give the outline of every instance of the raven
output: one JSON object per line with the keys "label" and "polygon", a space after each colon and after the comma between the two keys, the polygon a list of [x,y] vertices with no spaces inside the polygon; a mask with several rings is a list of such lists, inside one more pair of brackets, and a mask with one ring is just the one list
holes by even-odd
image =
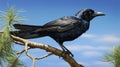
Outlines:
{"label": "raven", "polygon": [[77,12],[75,16],[66,16],[53,21],[49,22],[42,26],[27,25],[25,24],[16,24],[12,25],[16,28],[14,29],[18,29],[18,31],[13,31],[9,32],[13,35],[17,35],[16,36],[27,39],[36,38],[40,37],[49,36],[55,40],[60,46],[62,49],[64,54],[66,54],[66,53],[71,55],[73,58],[73,54],[63,45],[63,42],[68,41],[74,40],[75,39],[81,35],[89,29],[90,21],[97,16],[101,16],[105,15],[104,13],[100,12],[95,12],[94,10],[90,9],[84,9],[80,10],[78,13]]}

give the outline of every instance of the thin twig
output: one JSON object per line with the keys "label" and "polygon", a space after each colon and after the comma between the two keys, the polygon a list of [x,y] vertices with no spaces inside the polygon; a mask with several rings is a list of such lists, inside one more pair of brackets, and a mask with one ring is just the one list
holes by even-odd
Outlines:
{"label": "thin twig", "polygon": [[[25,49],[17,53],[18,55],[19,53],[19,57],[23,52],[26,52],[26,55],[32,59],[32,67],[36,66],[35,65],[35,60],[40,60],[45,58],[53,54],[51,53],[50,53],[41,57],[37,58],[32,57],[28,52],[29,49],[32,49],[29,47],[28,49],[27,44],[28,43],[25,43],[26,45]],[[22,45],[23,43],[16,41],[14,41],[15,43],[20,44]]]}
{"label": "thin twig", "polygon": [[37,59],[33,58],[32,59],[32,66],[30,67],[35,67],[35,60]]}
{"label": "thin twig", "polygon": [[54,54],[52,53],[50,53],[48,54],[38,58],[34,58],[37,60],[40,60],[52,55]]}
{"label": "thin twig", "polygon": [[30,67],[34,67],[35,65],[35,58],[28,53],[28,44],[29,43],[25,42],[25,50],[26,54],[30,59],[31,57],[32,62],[32,66]]}
{"label": "thin twig", "polygon": [[13,40],[14,43],[21,45],[22,45],[24,44],[18,41]]}
{"label": "thin twig", "polygon": [[[24,50],[26,49],[22,50],[19,52],[17,52],[17,54],[21,54],[26,51]],[[30,49],[32,48],[28,48],[28,50]]]}

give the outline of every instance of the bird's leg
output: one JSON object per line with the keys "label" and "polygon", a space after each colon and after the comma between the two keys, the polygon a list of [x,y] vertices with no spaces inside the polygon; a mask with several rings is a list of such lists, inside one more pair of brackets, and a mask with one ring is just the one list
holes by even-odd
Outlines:
{"label": "bird's leg", "polygon": [[60,46],[62,49],[64,54],[68,53],[67,54],[69,53],[72,57],[74,56],[65,46],[60,44]]}

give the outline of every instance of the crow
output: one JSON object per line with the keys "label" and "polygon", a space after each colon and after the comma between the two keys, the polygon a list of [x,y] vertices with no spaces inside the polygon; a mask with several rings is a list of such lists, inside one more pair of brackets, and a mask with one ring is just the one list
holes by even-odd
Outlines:
{"label": "crow", "polygon": [[48,36],[52,38],[59,44],[63,51],[63,54],[68,54],[73,57],[73,54],[62,44],[66,41],[70,41],[73,40],[77,38],[87,31],[88,30],[90,25],[90,21],[94,18],[98,16],[104,16],[105,14],[101,12],[97,12],[91,9],[86,8],[88,9],[83,9],[78,12],[78,14],[77,12],[75,16],[66,16],[52,21],[45,24],[41,26],[32,25],[20,24],[16,24],[12,25],[16,28],[14,29],[19,29],[16,31],[12,31],[10,32],[11,34],[22,38],[29,39],[41,37]]}

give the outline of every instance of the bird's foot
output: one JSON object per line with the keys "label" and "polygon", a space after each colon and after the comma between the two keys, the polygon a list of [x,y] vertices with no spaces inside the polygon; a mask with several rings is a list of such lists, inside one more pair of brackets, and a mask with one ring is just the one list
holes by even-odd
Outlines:
{"label": "bird's foot", "polygon": [[71,57],[75,57],[74,56],[70,51],[63,51],[63,55],[67,54],[71,56]]}

